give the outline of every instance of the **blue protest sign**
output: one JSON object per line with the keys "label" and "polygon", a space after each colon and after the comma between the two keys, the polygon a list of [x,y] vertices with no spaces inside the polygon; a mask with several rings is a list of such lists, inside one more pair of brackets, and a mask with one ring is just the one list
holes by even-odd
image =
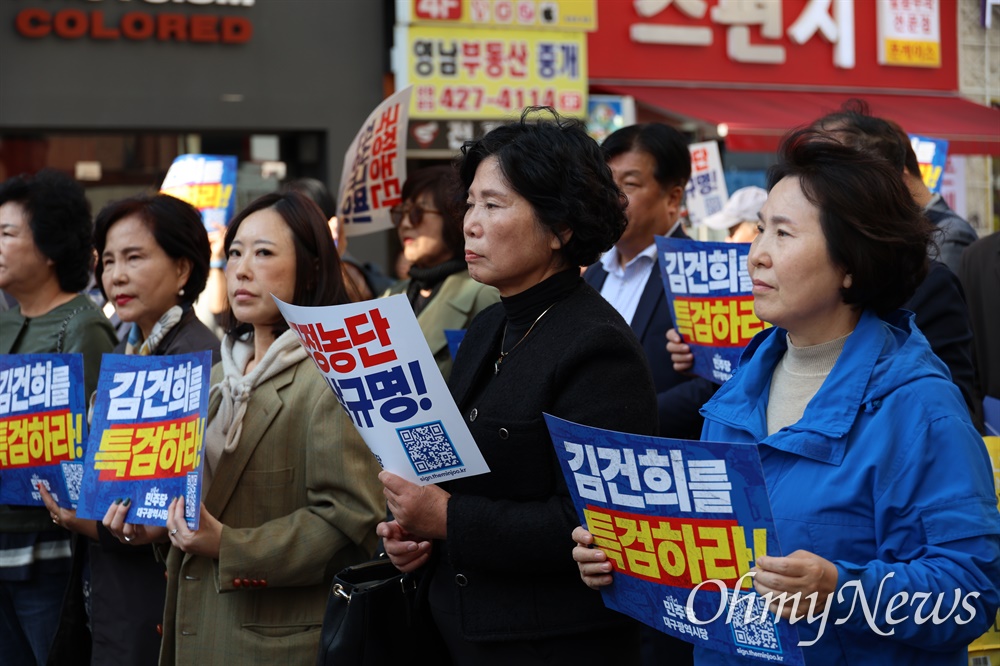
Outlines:
{"label": "blue protest sign", "polygon": [[102,364],[86,456],[80,502],[77,511],[79,517],[101,520],[112,503],[127,498],[131,501],[128,522],[165,526],[170,500],[175,497],[185,497],[185,516],[191,529],[198,529],[203,465],[203,438],[207,415],[208,383],[211,365],[211,351],[168,356],[105,355]]}
{"label": "blue protest sign", "polygon": [[753,587],[750,572],[758,555],[781,555],[757,448],[753,445],[689,441],[628,434],[584,426],[545,414],[546,422],[579,519],[595,537],[595,545],[606,553],[616,575],[613,584],[601,590],[605,605],[668,634],[700,646],[744,657],[754,657],[773,663],[803,665],[796,628],[787,622],[777,622]]}
{"label": "blue protest sign", "polygon": [[82,354],[2,354],[0,358],[0,504],[31,506],[44,506],[38,486],[43,485],[61,507],[75,507],[79,491],[86,434],[86,412]]}

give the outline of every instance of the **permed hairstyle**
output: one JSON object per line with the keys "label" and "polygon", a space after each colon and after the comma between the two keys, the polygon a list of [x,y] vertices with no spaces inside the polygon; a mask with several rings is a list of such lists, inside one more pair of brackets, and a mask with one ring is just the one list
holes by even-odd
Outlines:
{"label": "permed hairstyle", "polygon": [[454,258],[460,259],[464,258],[464,234],[463,230],[464,200],[458,175],[453,165],[439,165],[419,169],[409,174],[403,186],[401,195],[404,202],[415,202],[416,198],[425,193],[431,196],[435,209],[439,211],[443,219],[442,230],[442,239]]}
{"label": "permed hairstyle", "polygon": [[[302,306],[320,306],[344,304],[350,302],[345,288],[340,260],[322,211],[314,201],[297,192],[267,193],[252,202],[235,216],[228,226],[224,241],[225,252],[227,256],[240,225],[252,214],[265,209],[272,209],[281,217],[291,231],[294,241],[296,264],[295,283],[292,304]],[[223,325],[227,334],[236,339],[253,331],[253,326],[236,319],[231,306],[227,304],[227,309],[223,316]],[[288,329],[287,321],[280,317],[272,328],[276,337]]]}
{"label": "permed hairstyle", "polygon": [[882,157],[843,142],[837,136],[811,127],[794,130],[785,136],[779,149],[778,162],[768,171],[768,190],[785,177],[797,177],[804,196],[819,209],[819,217],[831,260],[852,276],[852,286],[840,289],[844,302],[859,309],[872,309],[883,316],[907,302],[928,271],[927,245],[932,228],[912,198],[895,167]]}
{"label": "permed hairstyle", "polygon": [[654,178],[663,190],[678,186],[685,187],[691,177],[691,159],[687,140],[681,132],[670,126],[660,123],[648,123],[623,127],[606,137],[601,145],[601,149],[607,161],[621,154],[631,151],[642,151],[652,156],[656,164]]}
{"label": "permed hairstyle", "polygon": [[191,267],[188,280],[183,286],[184,294],[178,298],[183,303],[192,304],[205,288],[210,266],[210,243],[199,211],[190,204],[172,196],[160,193],[138,195],[110,203],[100,210],[95,221],[94,240],[98,258],[95,275],[98,287],[107,298],[102,281],[104,267],[102,256],[106,246],[107,236],[113,225],[124,218],[135,216],[145,223],[156,242],[172,260],[187,259]]}
{"label": "permed hairstyle", "polygon": [[49,169],[43,169],[33,176],[24,174],[9,179],[0,184],[0,205],[15,201],[24,209],[36,246],[43,255],[52,261],[61,291],[71,293],[79,292],[87,286],[94,263],[93,244],[93,229],[90,204],[81,185],[64,173]]}
{"label": "permed hairstyle", "polygon": [[[598,145],[586,132],[581,122],[561,118],[551,107],[527,107],[519,120],[498,126],[480,139],[466,143],[459,158],[459,175],[465,190],[470,187],[480,164],[488,158],[495,157],[502,175],[512,189],[529,202],[538,221],[559,237],[564,230],[571,229],[573,234],[560,249],[567,266],[589,265],[598,259],[601,253],[610,249],[623,233],[626,223],[624,211],[628,202],[616,185]],[[552,118],[531,118],[538,112],[550,114]]]}

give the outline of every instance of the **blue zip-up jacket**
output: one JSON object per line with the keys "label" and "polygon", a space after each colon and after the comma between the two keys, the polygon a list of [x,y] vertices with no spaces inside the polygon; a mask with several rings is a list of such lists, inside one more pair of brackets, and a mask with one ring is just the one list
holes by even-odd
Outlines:
{"label": "blue zip-up jacket", "polygon": [[[985,632],[995,617],[1000,599],[1000,523],[989,458],[981,436],[973,427],[961,395],[907,312],[901,310],[884,320],[867,310],[846,342],[839,359],[798,422],[767,437],[766,412],[772,372],[788,346],[784,329],[768,328],[753,339],[743,355],[739,369],[701,410],[706,420],[701,439],[708,441],[758,443],[781,549],[786,555],[802,548],[834,562],[838,572],[838,595],[832,596],[829,618],[818,640],[818,623],[797,622],[801,642],[816,642],[803,650],[808,666],[831,664],[968,665],[967,644]],[[759,664],[696,646],[696,664]],[[868,608],[876,608],[869,624],[857,585],[863,590]],[[951,617],[938,624],[928,618],[939,602],[938,618]]]}

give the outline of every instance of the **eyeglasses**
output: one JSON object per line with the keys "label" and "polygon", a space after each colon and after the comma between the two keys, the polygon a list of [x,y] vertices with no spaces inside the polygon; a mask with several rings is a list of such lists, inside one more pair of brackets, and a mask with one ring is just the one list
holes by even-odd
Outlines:
{"label": "eyeglasses", "polygon": [[440,211],[422,207],[418,204],[407,205],[403,204],[390,209],[390,216],[392,223],[395,227],[399,227],[407,216],[411,225],[415,228],[421,224],[424,213],[431,213],[441,215]]}

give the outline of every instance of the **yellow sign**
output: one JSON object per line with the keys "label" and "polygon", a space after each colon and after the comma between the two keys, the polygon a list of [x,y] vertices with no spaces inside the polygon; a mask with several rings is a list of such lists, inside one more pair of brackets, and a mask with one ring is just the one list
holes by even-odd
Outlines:
{"label": "yellow sign", "polygon": [[885,39],[885,65],[899,65],[919,67],[941,67],[940,42],[929,42],[910,40]]}
{"label": "yellow sign", "polygon": [[938,68],[941,64],[940,14],[939,0],[928,0],[900,2],[896,0],[878,0],[877,18],[878,61],[881,65]]}
{"label": "yellow sign", "polygon": [[[1000,664],[1000,613],[999,611],[993,624],[984,635],[978,638],[969,645],[969,660],[970,666],[989,663]],[[1000,509],[1000,437],[988,436],[984,439],[992,464],[994,481],[997,494],[997,505]],[[984,657],[990,661],[983,661]]]}
{"label": "yellow sign", "polygon": [[470,30],[463,28],[414,26],[399,30],[402,37],[396,44],[406,44],[406,81],[397,81],[398,86],[413,85],[410,113],[413,118],[497,118],[518,114],[527,106],[552,106],[563,116],[586,117],[587,90],[586,37],[584,33],[498,30]]}
{"label": "yellow sign", "polygon": [[597,29],[596,0],[402,0],[398,9],[398,24],[462,25],[488,28],[560,30],[593,32]]}

